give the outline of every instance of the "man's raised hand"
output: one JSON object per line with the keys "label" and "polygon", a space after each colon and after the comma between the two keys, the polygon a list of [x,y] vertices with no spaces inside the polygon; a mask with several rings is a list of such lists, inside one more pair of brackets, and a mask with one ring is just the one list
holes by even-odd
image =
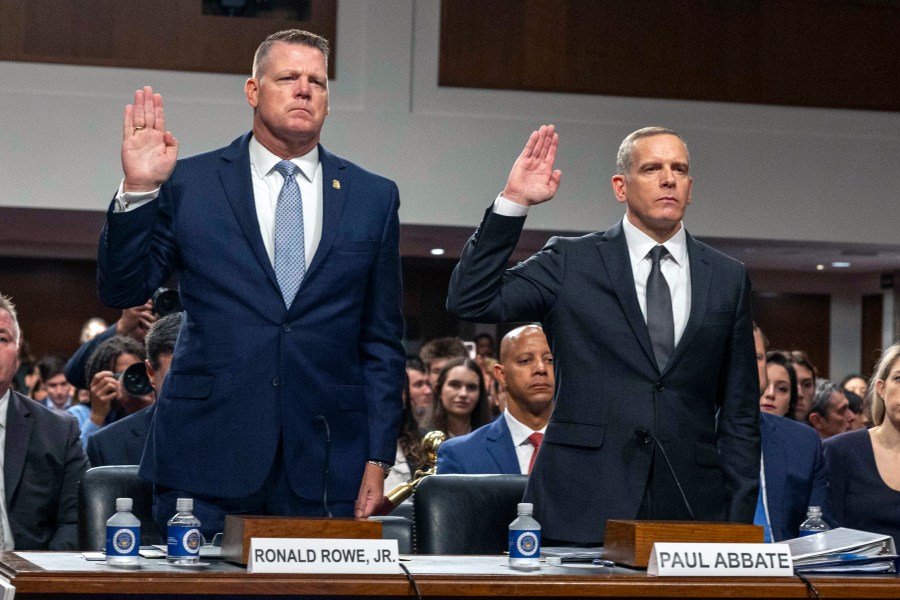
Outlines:
{"label": "man's raised hand", "polygon": [[167,180],[174,169],[177,156],[178,142],[166,128],[161,94],[154,94],[151,86],[146,86],[141,90],[136,90],[134,104],[130,104],[125,107],[123,126],[123,139],[121,155],[124,174],[123,191],[128,192],[145,192],[154,190]]}
{"label": "man's raised hand", "polygon": [[557,151],[559,138],[554,125],[544,125],[532,133],[526,145],[514,164],[502,194],[504,198],[516,203],[527,206],[543,203],[554,196],[560,184],[561,170],[554,170],[554,164]]}

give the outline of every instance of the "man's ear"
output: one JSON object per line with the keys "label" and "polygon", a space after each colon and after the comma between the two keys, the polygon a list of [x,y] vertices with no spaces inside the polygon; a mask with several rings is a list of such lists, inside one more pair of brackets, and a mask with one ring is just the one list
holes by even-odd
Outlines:
{"label": "man's ear", "polygon": [[813,428],[817,430],[821,429],[823,425],[822,421],[822,417],[819,413],[811,412],[808,416],[808,421]]}

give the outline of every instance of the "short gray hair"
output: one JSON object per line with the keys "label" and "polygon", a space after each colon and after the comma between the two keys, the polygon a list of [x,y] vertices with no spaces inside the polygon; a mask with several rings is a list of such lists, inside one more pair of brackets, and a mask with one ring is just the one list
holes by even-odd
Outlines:
{"label": "short gray hair", "polygon": [[814,398],[812,400],[809,414],[816,413],[820,414],[822,417],[826,417],[832,397],[835,392],[843,396],[843,389],[839,386],[828,379],[818,378],[816,381]]}
{"label": "short gray hair", "polygon": [[327,39],[314,33],[308,31],[297,29],[289,29],[277,32],[270,35],[263,41],[257,49],[254,58],[252,70],[252,77],[257,78],[259,73],[264,65],[272,46],[277,43],[283,43],[308,46],[319,50],[324,56],[327,67],[330,50],[330,46]]}
{"label": "short gray hair", "polygon": [[629,134],[621,143],[617,153],[616,168],[617,175],[626,175],[632,170],[635,143],[638,139],[660,135],[672,135],[678,138],[684,144],[688,157],[688,164],[690,161],[690,157],[686,142],[683,137],[674,130],[662,127],[654,126],[640,129]]}
{"label": "short gray hair", "polygon": [[18,344],[20,340],[20,328],[15,307],[12,301],[11,297],[5,296],[0,293],[0,310],[4,310],[9,314],[13,324],[16,344]]}

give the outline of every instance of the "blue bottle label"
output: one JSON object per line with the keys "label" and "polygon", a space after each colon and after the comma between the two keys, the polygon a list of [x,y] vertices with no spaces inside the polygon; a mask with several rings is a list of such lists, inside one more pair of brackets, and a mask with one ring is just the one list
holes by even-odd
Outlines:
{"label": "blue bottle label", "polygon": [[167,551],[169,557],[189,557],[198,555],[201,543],[201,536],[199,531],[196,527],[169,525],[167,533]]}
{"label": "blue bottle label", "polygon": [[106,552],[107,556],[138,556],[140,545],[140,527],[135,527],[107,526],[106,531]]}
{"label": "blue bottle label", "polygon": [[540,530],[509,530],[509,558],[539,558],[540,554]]}

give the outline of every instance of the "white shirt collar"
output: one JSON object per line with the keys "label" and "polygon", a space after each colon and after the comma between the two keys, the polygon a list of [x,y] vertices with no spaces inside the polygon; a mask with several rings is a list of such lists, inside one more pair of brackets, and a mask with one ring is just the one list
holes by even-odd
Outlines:
{"label": "white shirt collar", "polygon": [[[635,226],[626,215],[623,219],[623,230],[628,248],[633,273],[638,263],[645,259],[652,248],[659,244],[656,241]],[[683,267],[688,259],[685,228],[681,221],[678,231],[670,238],[662,244],[668,251],[671,257],[678,266]]]}
{"label": "white shirt collar", "polygon": [[[510,432],[514,446],[518,446],[526,442],[529,436],[536,432],[513,417],[507,409],[502,413]],[[536,431],[540,433],[544,433],[546,429],[546,425]]]}
{"label": "white shirt collar", "polygon": [[[262,179],[270,174],[274,168],[282,159],[264,147],[255,137],[251,137],[249,144],[249,149],[251,168],[255,177]],[[292,158],[291,161],[299,167],[300,171],[307,180],[311,182],[317,166],[319,162],[319,148],[317,144],[311,151],[302,156]]]}
{"label": "white shirt collar", "polygon": [[[6,429],[7,415],[7,409],[11,394],[11,392],[8,388],[7,390],[0,398],[0,428]],[[3,451],[3,447],[0,445],[0,451]]]}

